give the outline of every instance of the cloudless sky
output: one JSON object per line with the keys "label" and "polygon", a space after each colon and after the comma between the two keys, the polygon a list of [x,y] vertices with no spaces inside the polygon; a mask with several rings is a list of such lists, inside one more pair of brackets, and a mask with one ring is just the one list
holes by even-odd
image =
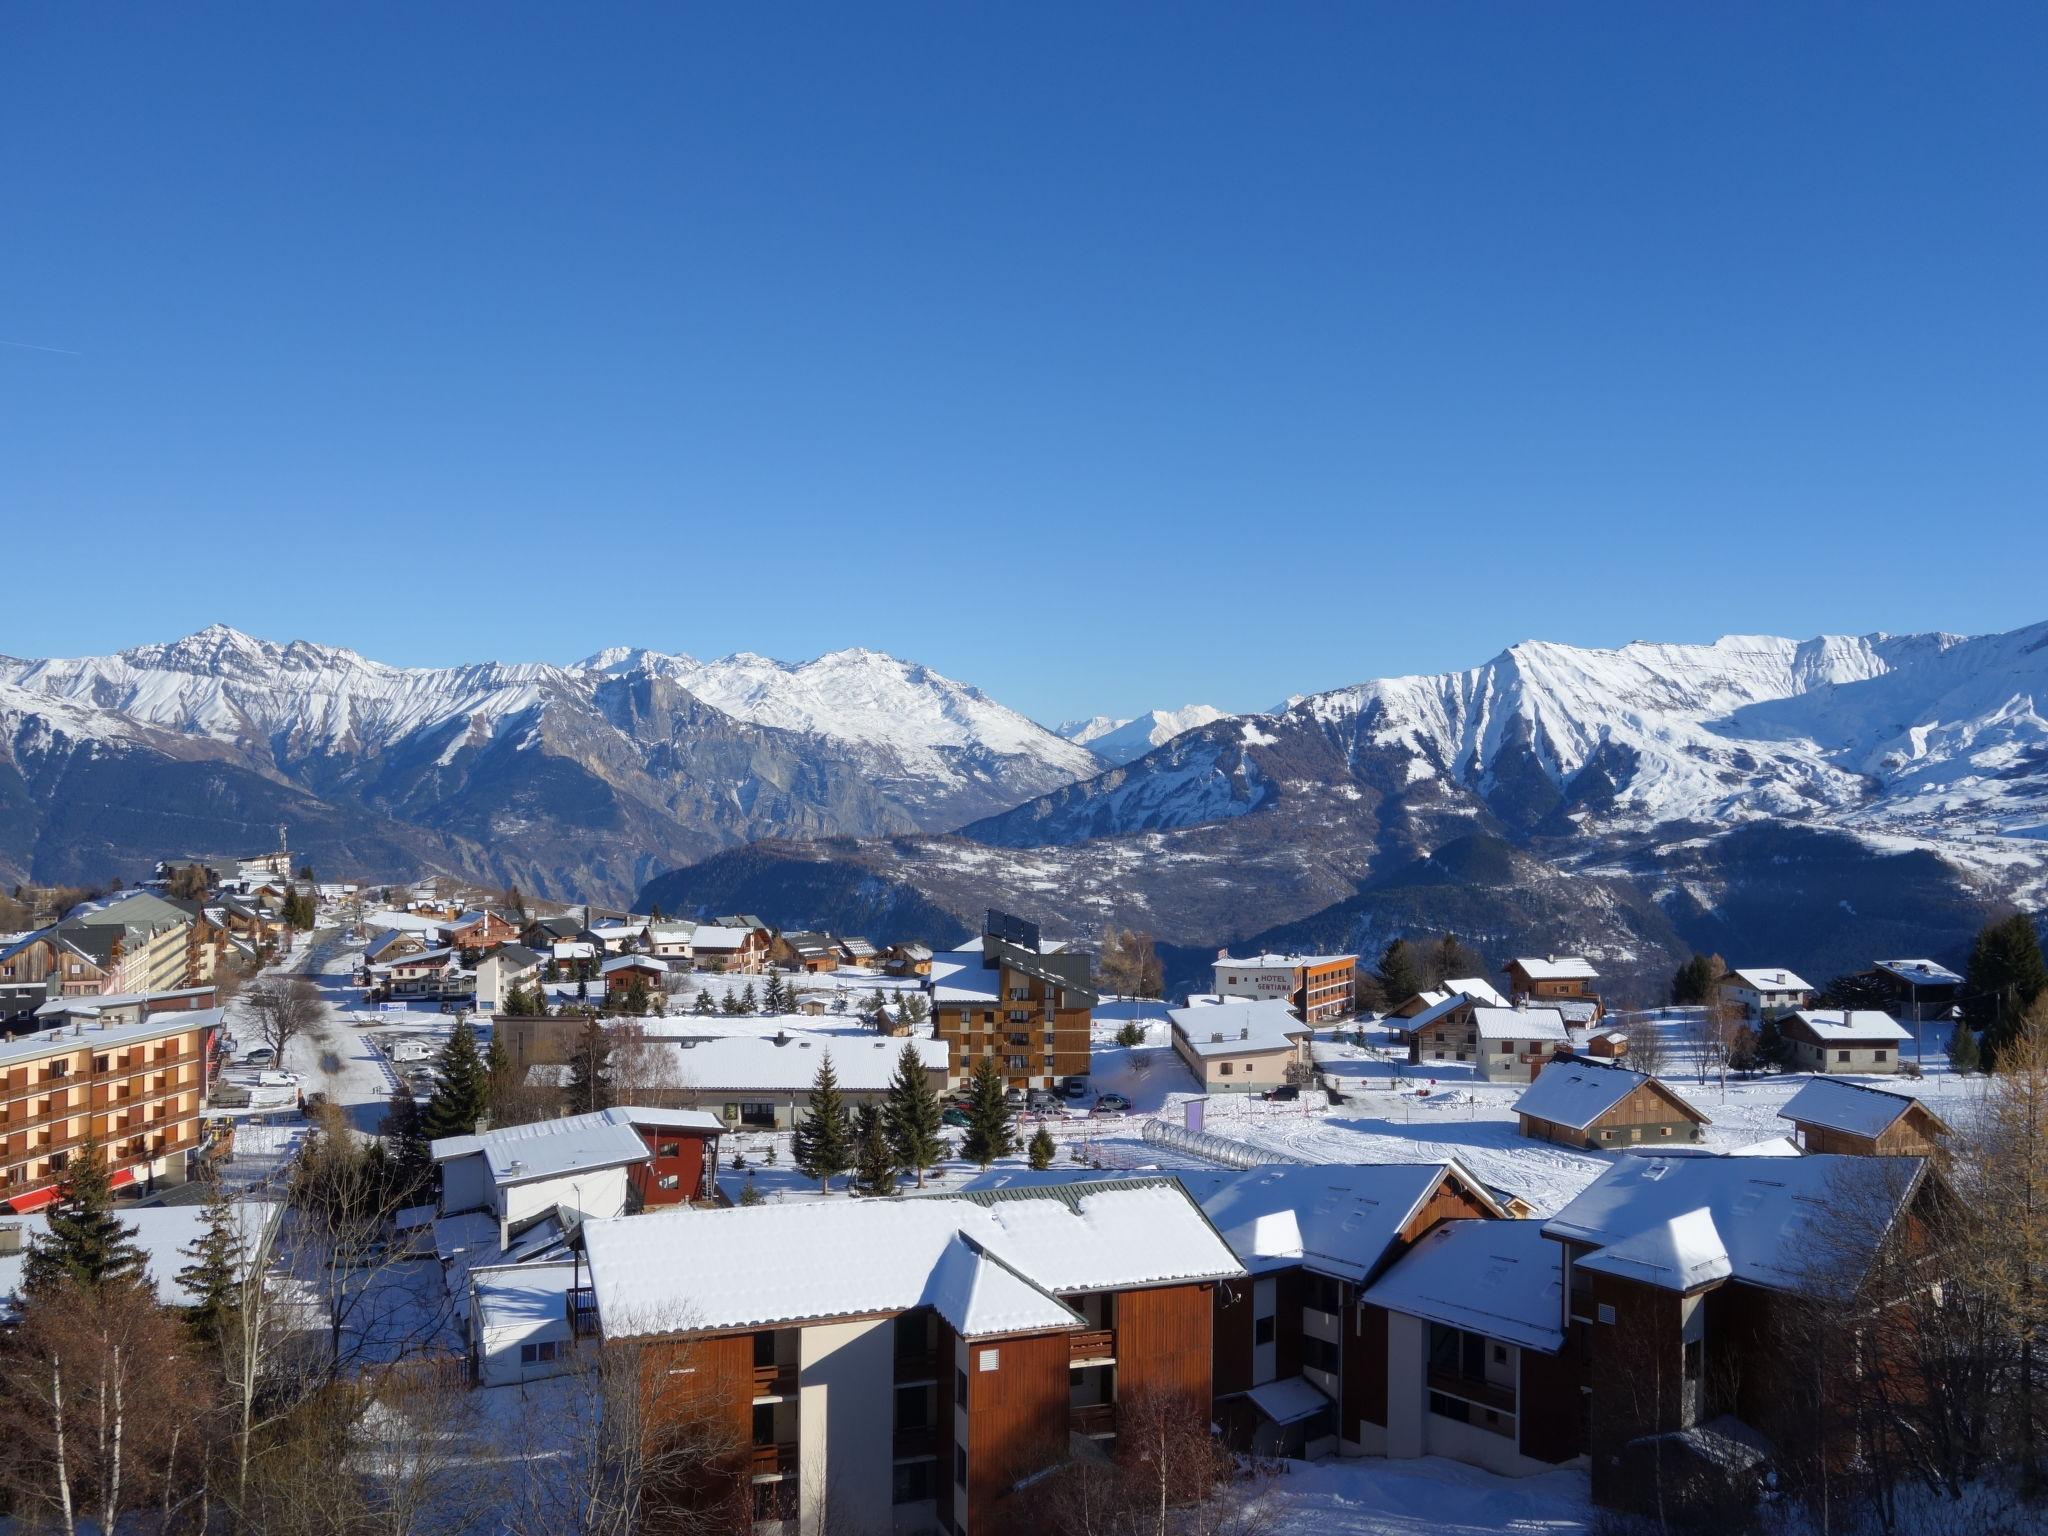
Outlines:
{"label": "cloudless sky", "polygon": [[0,652],[93,653],[225,621],[260,635],[346,644],[395,663],[574,658],[609,643],[800,658],[852,644],[913,656],[1044,719],[1204,701],[1238,709],[1375,675],[1472,666],[1522,637],[1601,645],[1751,631],[1998,630],[2048,617],[2048,8],[2036,5],[470,5],[0,5],[0,342],[0,520],[10,535]]}

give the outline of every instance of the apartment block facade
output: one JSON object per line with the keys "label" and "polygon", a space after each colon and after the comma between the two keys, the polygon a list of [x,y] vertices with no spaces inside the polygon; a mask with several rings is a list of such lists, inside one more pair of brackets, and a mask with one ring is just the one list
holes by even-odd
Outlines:
{"label": "apartment block facade", "polygon": [[1090,957],[1041,940],[1036,926],[992,912],[980,945],[934,956],[931,974],[933,1036],[948,1045],[949,1073],[957,1082],[983,1057],[995,1057],[1009,1085],[1020,1088],[1050,1088],[1065,1077],[1085,1077],[1090,1069],[1090,1026],[1097,995],[1093,989]]}

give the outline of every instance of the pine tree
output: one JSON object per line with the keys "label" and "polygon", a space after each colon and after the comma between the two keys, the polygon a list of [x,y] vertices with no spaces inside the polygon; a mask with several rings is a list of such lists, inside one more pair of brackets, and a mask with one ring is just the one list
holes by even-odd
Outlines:
{"label": "pine tree", "polygon": [[56,1204],[50,1209],[47,1232],[37,1237],[24,1259],[22,1292],[30,1297],[45,1293],[68,1281],[98,1292],[102,1287],[140,1285],[145,1277],[146,1257],[134,1241],[136,1229],[121,1222],[115,1214],[111,1177],[98,1138],[89,1135],[66,1166]]}
{"label": "pine tree", "polygon": [[1964,1017],[1981,1032],[1981,1054],[1988,1066],[1996,1067],[2001,1049],[2014,1035],[2034,1000],[2048,989],[2048,971],[2031,918],[2017,913],[2006,919],[1985,926],[1973,942],[1966,969]]}
{"label": "pine tree", "polygon": [[717,1010],[708,991],[700,988],[697,992],[693,1012],[699,1016],[710,1016],[715,1014]]}
{"label": "pine tree", "polygon": [[1780,1070],[1787,1064],[1790,1050],[1776,1016],[1766,1015],[1759,1026],[1754,1058],[1760,1066],[1768,1070]]}
{"label": "pine tree", "polygon": [[1481,958],[1461,943],[1454,934],[1446,933],[1431,948],[1425,974],[1432,986],[1441,986],[1445,981],[1484,975],[1485,966]]}
{"label": "pine tree", "polygon": [[850,1118],[828,1051],[821,1060],[811,1089],[806,1115],[793,1134],[793,1155],[798,1170],[820,1181],[821,1192],[829,1191],[830,1178],[848,1170],[853,1164],[854,1150]]}
{"label": "pine tree", "polygon": [[1028,1145],[1027,1152],[1030,1167],[1035,1170],[1043,1171],[1050,1167],[1056,1152],[1056,1147],[1045,1126],[1041,1124],[1036,1130]]}
{"label": "pine tree", "polygon": [[724,992],[720,1002],[720,1010],[723,1015],[737,1017],[745,1011],[738,994],[729,989]]}
{"label": "pine tree", "polygon": [[763,996],[763,1005],[766,1012],[771,1015],[778,1015],[786,1010],[786,996],[780,976],[776,973],[770,972],[765,985]]}
{"label": "pine tree", "polygon": [[943,1109],[914,1043],[906,1042],[899,1056],[896,1074],[889,1088],[883,1111],[885,1131],[899,1167],[914,1174],[918,1187],[923,1187],[925,1172],[939,1162],[945,1151],[940,1135]]}
{"label": "pine tree", "polygon": [[458,1021],[438,1059],[438,1083],[423,1115],[423,1129],[430,1140],[474,1133],[478,1121],[487,1118],[489,1106],[488,1076],[484,1060],[478,1049],[473,1028],[466,1017]]}
{"label": "pine tree", "polygon": [[592,1016],[582,1025],[571,1054],[567,1102],[570,1113],[595,1113],[611,1107],[615,1103],[609,1077],[610,1055],[610,1036],[601,1020]]}
{"label": "pine tree", "polygon": [[743,988],[739,1000],[739,1010],[742,1015],[751,1016],[759,1012],[759,1002],[753,985],[750,980]]}
{"label": "pine tree", "polygon": [[1951,1070],[1958,1072],[1973,1072],[1980,1069],[1980,1054],[1975,1034],[1967,1020],[1958,1020],[1948,1044],[1948,1054]]}
{"label": "pine tree", "polygon": [[635,1017],[645,1016],[649,1011],[651,996],[645,976],[635,972],[623,990],[617,1010],[623,1014]]}
{"label": "pine tree", "polygon": [[400,1201],[416,1201],[428,1192],[434,1174],[430,1141],[425,1132],[423,1114],[417,1099],[408,1089],[401,1087],[392,1094],[380,1131],[390,1144],[394,1176]]}
{"label": "pine tree", "polygon": [[995,1160],[1012,1154],[1016,1147],[1010,1109],[1005,1099],[1006,1086],[993,1054],[977,1059],[969,1084],[968,1128],[963,1143],[963,1154],[985,1169]]}
{"label": "pine tree", "polygon": [[240,1286],[245,1260],[245,1245],[240,1231],[238,1209],[216,1177],[207,1191],[202,1230],[192,1244],[178,1250],[193,1261],[178,1272],[177,1279],[195,1299],[186,1310],[186,1321],[195,1339],[211,1348],[218,1348],[240,1304]]}
{"label": "pine tree", "polygon": [[1396,1006],[1424,990],[1423,970],[1411,947],[1405,939],[1395,938],[1382,950],[1376,970],[1389,1006]]}
{"label": "pine tree", "polygon": [[896,1189],[898,1172],[894,1156],[884,1126],[882,1113],[871,1103],[864,1103],[857,1109],[855,1124],[855,1139],[857,1150],[857,1176],[862,1193],[877,1196],[892,1195]]}

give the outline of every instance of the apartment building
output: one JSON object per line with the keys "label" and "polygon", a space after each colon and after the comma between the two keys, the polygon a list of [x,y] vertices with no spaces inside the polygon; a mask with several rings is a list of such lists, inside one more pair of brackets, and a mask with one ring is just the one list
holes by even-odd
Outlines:
{"label": "apartment building", "polygon": [[[686,1373],[645,1367],[650,1413],[710,1415],[728,1424],[756,1522],[801,1536],[853,1520],[867,1528],[886,1509],[893,1529],[981,1535],[1009,1530],[1009,1495],[1072,1454],[1074,1438],[1114,1443],[1120,1404],[1164,1397],[1204,1414],[1212,1397],[1210,1330],[1216,1285],[1244,1277],[1233,1252],[1178,1183],[1159,1177],[1106,1185],[1045,1186],[991,1193],[665,1212],[586,1224],[587,1283],[569,1292],[562,1314],[597,1340],[630,1341],[688,1357]],[[487,1294],[471,1310],[493,1315]]]}
{"label": "apartment building", "polygon": [[1356,955],[1305,955],[1268,953],[1236,958],[1220,950],[1213,964],[1213,991],[1219,997],[1282,1001],[1303,1021],[1312,1026],[1348,1018],[1355,1008]]}
{"label": "apartment building", "polygon": [[930,975],[934,1037],[948,1044],[949,1072],[958,1080],[983,1056],[996,1057],[1010,1086],[1049,1088],[1065,1077],[1085,1077],[1090,1069],[1090,1025],[1096,1001],[1090,957],[1043,938],[1035,924],[991,910],[979,945],[933,956]]}
{"label": "apartment building", "polygon": [[65,1167],[90,1135],[98,1138],[117,1185],[164,1180],[183,1182],[191,1154],[200,1148],[208,1056],[220,1027],[219,1009],[163,1011],[121,1023],[80,1021],[0,1043],[0,1189],[14,1211],[32,1211],[54,1200]]}
{"label": "apartment building", "polygon": [[1238,999],[1227,1002],[1199,1004],[1168,1011],[1172,1048],[1194,1074],[1206,1093],[1263,1092],[1288,1083],[1290,1069],[1308,1066],[1307,1043],[1311,1030],[1284,1001]]}

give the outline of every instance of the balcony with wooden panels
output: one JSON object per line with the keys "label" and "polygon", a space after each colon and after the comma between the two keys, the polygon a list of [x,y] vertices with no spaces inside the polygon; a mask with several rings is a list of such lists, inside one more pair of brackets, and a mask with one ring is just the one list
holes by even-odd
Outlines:
{"label": "balcony with wooden panels", "polygon": [[757,1444],[750,1448],[750,1474],[756,1477],[794,1474],[798,1461],[798,1446],[794,1441],[768,1444]]}
{"label": "balcony with wooden panels", "polygon": [[794,1396],[798,1389],[798,1365],[794,1362],[776,1362],[755,1365],[752,1369],[753,1394],[756,1398]]}
{"label": "balcony with wooden panels", "polygon": [[1072,1433],[1093,1437],[1113,1435],[1116,1429],[1116,1408],[1112,1402],[1070,1406],[1069,1426]]}
{"label": "balcony with wooden panels", "polygon": [[1070,1363],[1076,1365],[1114,1360],[1115,1354],[1115,1331],[1111,1329],[1095,1329],[1069,1334],[1070,1352]]}

